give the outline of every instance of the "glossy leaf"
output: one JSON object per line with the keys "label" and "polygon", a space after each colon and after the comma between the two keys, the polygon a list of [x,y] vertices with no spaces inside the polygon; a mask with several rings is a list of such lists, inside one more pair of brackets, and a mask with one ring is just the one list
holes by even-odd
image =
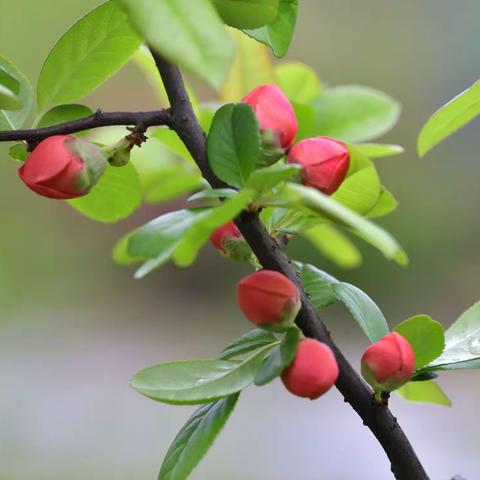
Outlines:
{"label": "glossy leaf", "polygon": [[33,102],[33,91],[29,81],[15,65],[6,58],[0,55],[0,72],[3,76],[3,82],[8,84],[15,95],[15,103],[18,103],[21,108],[13,110],[3,110],[0,106],[0,130],[12,130],[21,128],[25,122],[31,111]]}
{"label": "glossy leaf", "polygon": [[315,71],[309,66],[305,64],[297,62],[284,62],[275,68],[276,83],[291,101],[300,104],[307,104],[311,101],[320,96],[322,91],[322,87]]}
{"label": "glossy leaf", "polygon": [[419,155],[422,157],[447,137],[458,130],[474,118],[480,114],[480,79],[473,84],[473,85],[453,99],[431,116],[423,127],[419,135],[417,145]]}
{"label": "glossy leaf", "polygon": [[449,399],[438,384],[433,381],[426,381],[422,382],[409,382],[396,391],[401,397],[408,401],[422,403],[430,403],[449,407],[452,405]]}
{"label": "glossy leaf", "polygon": [[415,369],[420,369],[441,355],[445,346],[445,336],[443,327],[440,323],[433,320],[428,315],[418,315],[407,319],[395,327],[394,330],[408,340],[415,354]]}
{"label": "glossy leaf", "polygon": [[125,8],[132,23],[148,44],[170,61],[195,73],[215,87],[219,87],[227,72],[234,55],[234,48],[233,43],[225,29],[213,6],[209,0],[161,0],[119,0],[120,4]]}
{"label": "glossy leaf", "polygon": [[208,137],[208,157],[211,168],[218,178],[230,185],[239,188],[244,185],[255,168],[260,151],[260,137],[257,120],[251,106],[238,102],[237,104],[228,104],[222,107],[216,112]]}
{"label": "glossy leaf", "polygon": [[337,295],[331,286],[338,281],[333,277],[312,265],[305,264],[300,266],[300,270],[303,286],[308,295],[313,306],[317,309],[323,308],[337,302]]}
{"label": "glossy leaf", "polygon": [[253,89],[262,84],[274,82],[274,76],[273,67],[268,50],[265,46],[250,38],[239,31],[230,29],[230,33],[236,44],[236,53],[235,58],[228,75],[220,89],[220,99],[224,102],[237,102]]}
{"label": "glossy leaf", "polygon": [[278,14],[279,0],[211,0],[220,16],[226,24],[239,29],[254,29],[270,23],[274,21]]}
{"label": "glossy leaf", "polygon": [[375,158],[388,157],[404,153],[404,148],[398,145],[388,144],[383,144],[365,143],[363,144],[358,144],[354,145],[355,149],[364,155],[370,158]]}
{"label": "glossy leaf", "polygon": [[276,336],[270,332],[260,329],[255,329],[243,335],[230,344],[226,346],[224,350],[220,353],[219,358],[222,360],[228,360],[268,345],[278,342],[278,340]]}
{"label": "glossy leaf", "polygon": [[293,208],[297,208],[301,206],[306,207],[320,214],[354,230],[356,234],[377,248],[388,258],[393,259],[404,266],[408,261],[404,251],[392,236],[386,231],[362,217],[355,212],[317,190],[309,187],[287,183],[278,196],[278,203],[282,203],[288,205]]}
{"label": "glossy leaf", "polygon": [[398,203],[394,196],[387,190],[381,185],[381,192],[377,202],[373,208],[366,214],[367,218],[376,218],[384,216],[394,211],[398,207]]}
{"label": "glossy leaf", "polygon": [[480,302],[477,302],[460,316],[448,329],[445,334],[445,348],[441,356],[429,364],[429,366],[448,364],[459,362],[464,362],[480,358]]}
{"label": "glossy leaf", "polygon": [[222,360],[189,360],[165,363],[144,369],[134,375],[131,385],[136,391],[150,398],[164,403],[182,405],[207,403],[237,393],[253,382],[256,373],[262,364],[264,358],[271,346],[266,346],[258,351],[248,358],[242,361]]}
{"label": "glossy leaf", "polygon": [[344,235],[339,231],[329,224],[322,223],[301,231],[301,235],[308,241],[324,256],[338,265],[343,268],[353,268],[359,266],[362,260],[362,255],[355,245]]}
{"label": "glossy leaf", "polygon": [[359,86],[342,86],[327,89],[322,96],[311,103],[314,108],[316,118],[314,135],[323,135],[349,142],[359,142],[369,140],[380,136],[390,130],[397,122],[400,112],[400,105],[392,98],[384,93],[369,87]]}
{"label": "glossy leaf", "polygon": [[165,456],[159,475],[158,480],[185,480],[207,452],[227,421],[233,410],[239,397],[239,392],[211,403],[200,406],[190,417],[175,438]]}
{"label": "glossy leaf", "polygon": [[297,18],[298,4],[298,0],[279,0],[279,10],[276,19],[268,25],[256,29],[244,30],[246,34],[260,42],[265,44],[271,48],[276,57],[283,57],[287,52],[294,33]]}
{"label": "glossy leaf", "polygon": [[8,73],[7,73],[5,69],[0,66],[0,110],[15,110],[20,109],[22,105],[18,95],[20,91],[20,84],[18,80]]}
{"label": "glossy leaf", "polygon": [[107,223],[113,223],[127,217],[131,214],[140,206],[141,200],[141,189],[138,175],[133,165],[129,164],[123,167],[114,167],[108,166],[105,172],[98,182],[86,196],[67,201],[69,204],[82,214],[94,220]]}
{"label": "glossy leaf", "polygon": [[190,203],[202,200],[206,200],[226,198],[230,198],[234,196],[238,193],[237,190],[226,188],[221,189],[207,189],[199,192],[193,195],[186,200]]}
{"label": "glossy leaf", "polygon": [[270,382],[280,375],[283,371],[286,368],[293,362],[301,335],[300,330],[296,327],[291,327],[286,333],[280,345],[276,346],[266,358],[255,376],[254,383],[258,386],[264,385]]}
{"label": "glossy leaf", "polygon": [[259,193],[270,190],[281,182],[286,180],[296,174],[298,174],[301,169],[300,165],[288,164],[285,165],[281,164],[275,164],[275,165],[254,170],[246,183],[247,187],[252,189]]}
{"label": "glossy leaf", "polygon": [[49,54],[42,68],[38,82],[37,92],[38,108],[41,113],[49,106],[74,101],[88,94],[119,70],[128,60],[139,47],[141,40],[131,27],[125,13],[120,7],[116,0],[111,0],[99,6],[88,13],[71,27],[56,44]]}
{"label": "glossy leaf", "polygon": [[[38,123],[38,127],[41,128],[64,123],[88,117],[94,113],[89,107],[78,104],[66,104],[64,105],[60,105],[53,108],[44,114],[40,119]],[[87,131],[74,133],[78,136],[84,135]]]}

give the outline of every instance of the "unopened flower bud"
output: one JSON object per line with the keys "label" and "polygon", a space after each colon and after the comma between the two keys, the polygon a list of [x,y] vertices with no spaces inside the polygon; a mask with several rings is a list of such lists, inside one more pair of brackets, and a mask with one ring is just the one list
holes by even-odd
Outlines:
{"label": "unopened flower bud", "polygon": [[300,341],[292,364],[283,371],[281,378],[286,388],[293,394],[298,396],[312,399],[316,399],[328,391],[335,383],[338,377],[339,371],[338,365],[334,355],[330,348],[325,344],[313,339],[308,338]]}
{"label": "unopened flower bud", "polygon": [[96,183],[104,172],[107,165],[107,161],[100,148],[96,145],[70,135],[60,135],[50,137],[42,141],[32,152],[19,170],[19,175],[22,181],[32,190],[38,194],[46,197],[58,199],[67,199],[76,198],[87,194]]}
{"label": "unopened flower bud", "polygon": [[281,331],[291,326],[301,306],[300,294],[295,284],[284,275],[278,272],[270,270],[261,270],[249,275],[240,281],[237,286],[237,299],[240,307],[247,318],[253,323],[260,327],[277,331]]}
{"label": "unopened flower bud", "polygon": [[253,253],[238,228],[233,221],[229,221],[229,222],[218,228],[210,235],[210,240],[214,247],[221,253],[231,259],[244,262],[251,262],[253,258]]}
{"label": "unopened flower bud", "polygon": [[368,347],[364,353],[361,360],[361,366],[362,374],[366,381],[371,385],[375,392],[389,392],[397,389],[409,381],[413,373],[415,365],[415,358],[413,350],[410,344],[406,339],[396,332],[392,332]]}
{"label": "unopened flower bud", "polygon": [[300,164],[302,168],[301,178],[304,185],[315,188],[328,195],[333,194],[339,187],[345,178],[349,167],[350,159],[350,155],[346,146],[342,143],[336,140],[326,137],[318,137],[301,140],[292,147],[288,155],[288,162],[293,163]]}

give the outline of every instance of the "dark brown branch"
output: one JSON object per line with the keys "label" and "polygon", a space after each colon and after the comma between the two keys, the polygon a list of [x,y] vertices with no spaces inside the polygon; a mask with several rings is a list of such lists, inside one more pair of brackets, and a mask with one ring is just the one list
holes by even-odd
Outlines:
{"label": "dark brown branch", "polygon": [[[373,400],[373,393],[349,363],[332,340],[326,327],[318,317],[292,265],[291,261],[279,244],[268,234],[257,214],[245,212],[237,218],[236,223],[263,267],[281,272],[297,284],[302,294],[302,307],[296,321],[306,336],[314,338],[326,343],[333,349],[339,365],[340,375],[336,385],[344,398],[356,411],[381,444],[391,463],[391,469],[397,480],[427,480],[428,477],[409,441],[394,417],[386,406],[378,406]],[[225,187],[224,183],[214,176],[208,164],[205,136],[195,116],[179,71],[177,67],[167,62],[152,51],[171,104],[172,114],[171,126],[183,141],[198,164],[204,176],[214,188]]]}
{"label": "dark brown branch", "polygon": [[136,112],[104,112],[100,110],[90,116],[77,120],[44,128],[20,130],[0,131],[0,142],[17,141],[37,142],[54,135],[64,135],[78,132],[89,129],[108,126],[116,126],[120,125],[140,127],[142,129],[152,126],[168,125],[171,113],[169,108],[156,111]]}

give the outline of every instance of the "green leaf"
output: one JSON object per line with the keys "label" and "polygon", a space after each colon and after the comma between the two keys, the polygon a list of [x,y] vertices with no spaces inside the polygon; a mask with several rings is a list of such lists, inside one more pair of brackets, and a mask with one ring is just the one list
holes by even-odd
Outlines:
{"label": "green leaf", "polygon": [[247,187],[252,189],[259,193],[270,190],[281,182],[286,180],[298,173],[301,169],[300,165],[288,164],[275,164],[275,165],[254,170],[246,183]]}
{"label": "green leaf", "polygon": [[[94,113],[89,107],[78,104],[67,104],[63,105],[60,105],[53,108],[43,115],[38,122],[38,127],[41,128],[64,123],[88,117]],[[80,136],[86,134],[87,130],[82,132],[78,132],[74,135]]]}
{"label": "green leaf", "polygon": [[113,223],[127,217],[139,207],[141,202],[141,191],[140,182],[136,170],[130,163],[122,167],[116,167],[108,166],[105,172],[98,182],[86,196],[67,201],[69,204],[82,214],[94,220],[107,223]]}
{"label": "green leaf", "polygon": [[223,83],[220,90],[220,99],[224,102],[237,102],[254,88],[261,84],[274,82],[273,66],[267,48],[237,30],[230,30],[230,33],[235,42],[236,48],[236,52],[235,59],[229,72],[228,76]]}
{"label": "green leaf", "polygon": [[279,0],[211,0],[220,16],[226,24],[239,29],[251,29],[258,28],[275,20],[278,14]]}
{"label": "green leaf", "polygon": [[379,217],[384,216],[392,212],[397,208],[398,204],[397,200],[394,197],[385,187],[381,186],[381,192],[377,202],[375,206],[370,210],[366,216],[369,218],[375,218]]}
{"label": "green leaf", "polygon": [[247,104],[240,103],[236,104],[228,104],[222,107],[216,112],[207,141],[209,163],[216,176],[230,185],[239,188],[244,185],[251,173],[255,168],[260,151],[260,136],[256,117],[251,107]]}
{"label": "green leaf", "polygon": [[244,30],[246,34],[260,42],[265,44],[271,48],[276,57],[283,57],[287,52],[294,33],[297,18],[298,0],[279,0],[279,11],[276,19],[268,25],[256,29]]}
{"label": "green leaf", "polygon": [[303,237],[307,240],[324,256],[338,265],[343,268],[353,268],[359,266],[362,260],[361,254],[354,244],[344,235],[332,226],[327,224],[319,224],[300,232]]}
{"label": "green leaf", "polygon": [[[19,82],[15,79],[9,75],[0,68],[0,110],[17,110],[21,108],[21,102],[18,97],[19,89]],[[11,89],[9,84],[13,84]],[[12,89],[16,87],[16,90]],[[12,80],[13,82],[9,81]]]}
{"label": "green leaf", "polygon": [[258,371],[254,380],[255,385],[261,386],[269,383],[277,377],[280,376],[284,369],[288,367],[293,362],[301,335],[300,330],[294,326],[287,331],[281,343],[273,349],[269,355],[264,361],[261,368]]}
{"label": "green leaf", "polygon": [[480,358],[476,358],[474,359],[460,362],[450,363],[440,365],[428,366],[421,372],[438,371],[456,370],[463,369],[480,369]]}
{"label": "green leaf", "polygon": [[211,208],[202,213],[190,227],[185,232],[175,249],[173,256],[175,263],[181,266],[188,266],[194,261],[200,249],[208,240],[213,231],[238,215],[252,199],[252,193],[247,190],[243,190],[234,197],[228,199],[215,208]]}
{"label": "green leaf", "polygon": [[339,223],[352,229],[359,236],[381,251],[388,258],[393,259],[404,266],[408,261],[404,251],[392,236],[386,231],[362,217],[355,212],[317,190],[309,187],[288,183],[280,192],[278,198],[280,204],[286,204],[292,208],[306,207]]}
{"label": "green leaf", "polygon": [[418,315],[407,319],[395,327],[394,330],[408,340],[415,354],[415,369],[420,369],[441,355],[445,346],[445,336],[443,327],[440,323],[433,320],[428,315]]}
{"label": "green leaf", "polygon": [[270,344],[243,361],[207,360],[189,360],[165,363],[146,368],[135,374],[131,382],[132,389],[150,398],[164,403],[182,405],[207,403],[241,391],[253,382],[255,376],[263,361],[264,357],[271,348]]}
{"label": "green leaf", "polygon": [[179,157],[189,162],[192,166],[196,165],[194,161],[184,143],[183,143],[175,132],[167,128],[159,128],[151,135],[158,140],[173,153]]}
{"label": "green leaf", "polygon": [[301,265],[300,270],[303,286],[308,295],[313,306],[317,309],[323,308],[337,302],[338,300],[336,294],[331,286],[338,281],[333,277],[313,266],[308,264]]}
{"label": "green leaf", "polygon": [[343,302],[352,315],[357,321],[364,332],[371,342],[376,342],[389,333],[388,325],[380,309],[368,295],[353,285],[347,283],[339,282],[333,284],[332,288],[338,299]]}
{"label": "green leaf", "polygon": [[136,231],[132,231],[121,238],[115,245],[112,251],[112,258],[114,262],[120,265],[127,266],[132,265],[139,262],[147,260],[146,258],[138,257],[134,257],[129,254],[128,250],[128,246],[130,239],[135,232]]}
{"label": "green leaf", "polygon": [[237,393],[208,404],[200,406],[190,417],[175,438],[165,456],[159,475],[158,480],[185,480],[207,452],[218,435],[221,431],[233,410],[239,397],[239,393]]}
{"label": "green leaf", "polygon": [[55,45],[48,56],[42,68],[38,82],[37,94],[39,111],[43,112],[48,106],[63,103],[69,103],[90,93],[122,67],[139,47],[141,40],[130,26],[126,15],[116,1],[111,0],[99,6],[88,13],[70,28]]}
{"label": "green leaf", "polygon": [[355,149],[361,153],[369,158],[375,158],[388,157],[404,153],[404,148],[398,145],[388,144],[382,144],[366,143],[364,144],[358,144],[354,145]]}
{"label": "green leaf", "polygon": [[285,62],[275,68],[276,83],[291,101],[300,104],[307,104],[311,101],[320,96],[322,92],[322,86],[314,69],[300,62]]}
{"label": "green leaf", "polygon": [[133,25],[143,37],[147,43],[168,60],[195,73],[215,87],[220,85],[227,72],[234,55],[234,46],[214,8],[209,0],[161,0],[120,0],[120,4],[125,8]]}
{"label": "green leaf", "polygon": [[447,137],[458,130],[474,118],[480,114],[480,79],[470,87],[442,107],[428,119],[420,132],[417,143],[418,154],[422,157]]}
{"label": "green leaf", "polygon": [[236,195],[238,192],[237,190],[226,188],[221,189],[212,189],[204,190],[193,195],[187,199],[187,202],[191,203],[196,201],[213,199],[230,198]]}
{"label": "green leaf", "polygon": [[397,390],[396,391],[401,397],[408,401],[415,402],[436,404],[449,407],[452,405],[449,399],[438,384],[433,381],[424,381],[422,382],[409,382]]}
{"label": "green leaf", "polygon": [[219,359],[224,360],[228,360],[268,345],[278,342],[278,340],[276,336],[270,332],[260,329],[255,329],[243,335],[227,346],[219,355]]}
{"label": "green leaf", "polygon": [[20,162],[23,162],[28,158],[29,154],[27,147],[24,143],[19,143],[21,144],[16,144],[10,147],[9,150],[9,154],[11,158]]}
{"label": "green leaf", "polygon": [[359,142],[369,140],[380,136],[390,130],[397,122],[400,112],[400,105],[392,98],[384,93],[369,87],[359,86],[342,86],[328,89],[317,99],[311,103],[315,110],[316,119],[314,135],[323,135],[343,140],[349,142]]}
{"label": "green leaf", "polygon": [[12,130],[21,128],[25,122],[31,111],[33,102],[33,91],[29,81],[20,71],[17,67],[6,58],[0,55],[0,73],[4,83],[10,85],[9,89],[15,94],[16,99],[19,103],[21,108],[13,110],[2,110],[0,107],[0,130]]}
{"label": "green leaf", "polygon": [[448,329],[445,334],[445,348],[441,356],[428,365],[428,367],[459,362],[463,362],[480,358],[480,302],[477,302],[460,316]]}

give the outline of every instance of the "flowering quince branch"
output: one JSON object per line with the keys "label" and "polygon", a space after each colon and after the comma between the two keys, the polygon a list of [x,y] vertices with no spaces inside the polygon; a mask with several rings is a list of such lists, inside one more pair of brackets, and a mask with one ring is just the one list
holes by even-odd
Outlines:
{"label": "flowering quince branch", "polygon": [[[269,235],[259,217],[258,213],[245,211],[239,215],[235,222],[239,229],[257,257],[263,268],[280,272],[292,281],[298,288],[301,298],[301,307],[296,319],[297,324],[306,337],[314,338],[328,345],[334,353],[338,364],[339,374],[336,385],[344,398],[356,411],[381,444],[391,463],[391,469],[396,478],[402,480],[414,480],[429,479],[407,437],[388,408],[375,402],[372,392],[343,355],[331,338],[327,328],[319,318],[306,293],[290,259],[276,240]],[[171,120],[169,125],[181,138],[200,168],[203,175],[209,182],[213,188],[223,188],[227,186],[213,174],[207,160],[206,138],[195,116],[178,68],[165,60],[152,49],[155,61],[165,86],[171,107]]]}

